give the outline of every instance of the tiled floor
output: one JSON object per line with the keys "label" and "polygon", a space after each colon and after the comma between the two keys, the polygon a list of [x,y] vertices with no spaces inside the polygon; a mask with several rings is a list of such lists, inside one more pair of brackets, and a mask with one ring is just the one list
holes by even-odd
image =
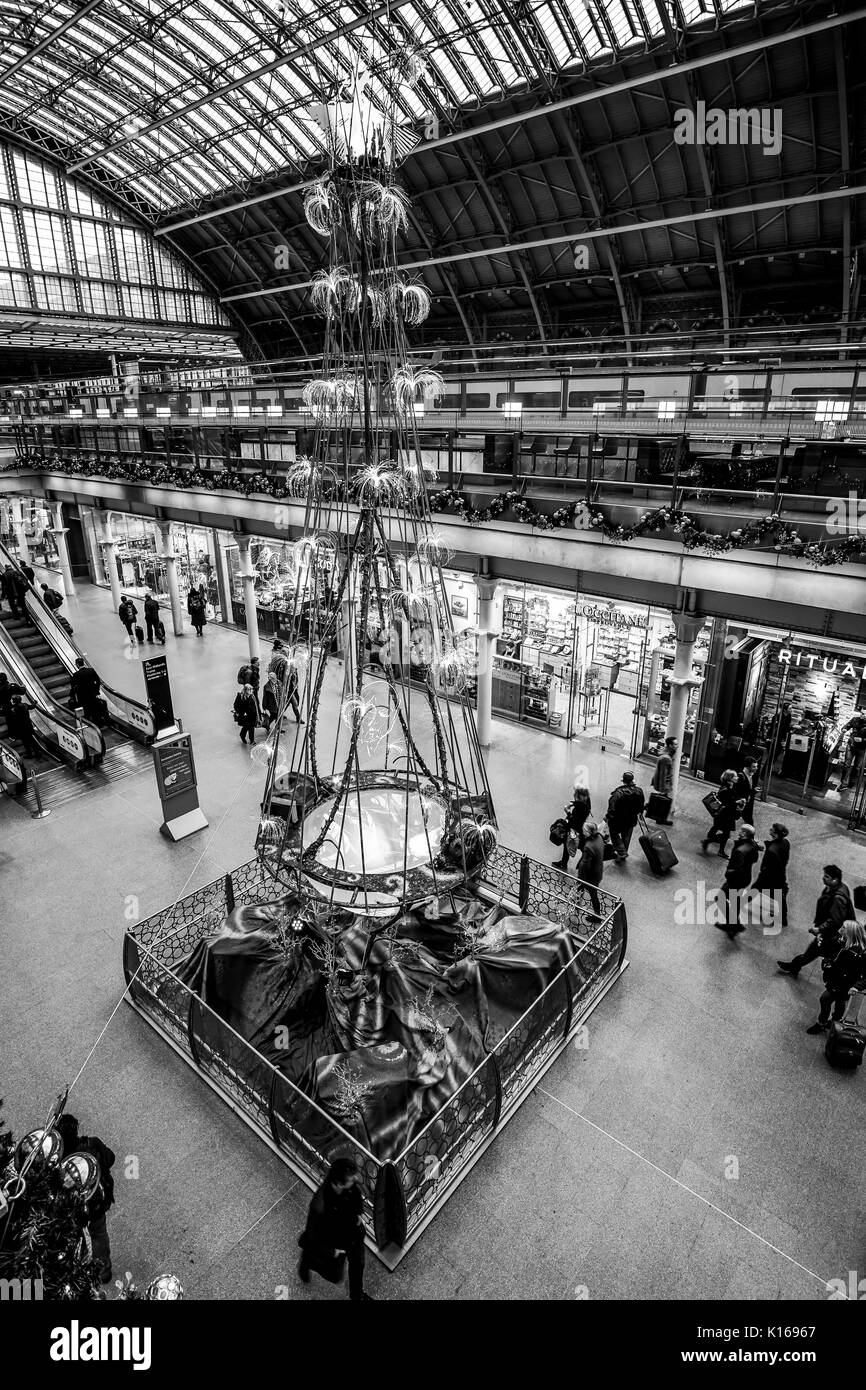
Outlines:
{"label": "tiled floor", "polygon": [[[626,866],[608,868],[606,886],[617,886],[629,909],[631,967],[589,1022],[589,1046],[563,1055],[392,1276],[369,1256],[368,1285],[376,1297],[413,1299],[826,1298],[825,1280],[866,1268],[865,1077],[831,1071],[805,1026],[813,1019],[820,980],[815,966],[795,981],[776,973],[775,959],[803,946],[824,862],[839,861],[851,885],[866,881],[866,845],[828,817],[783,812],[792,834],[792,924],[781,939],[753,926],[735,945],[713,927],[676,924],[674,893],[721,880],[719,861],[699,854],[704,785],[685,779],[673,839],[682,863],[666,881],[652,879],[636,846]],[[120,951],[124,926],[251,857],[263,776],[239,741],[229,712],[245,638],[211,625],[200,642],[192,632],[167,644],[176,707],[193,736],[207,831],[173,846],[159,836],[159,798],[149,769],[102,788],[34,822],[5,798],[0,804],[2,1088],[8,1120],[18,1132],[39,1123],[56,1092],[78,1074],[123,990]],[[117,1204],[109,1217],[116,1268],[144,1279],[169,1268],[181,1277],[189,1297],[274,1298],[284,1285],[293,1299],[345,1296],[320,1282],[301,1286],[293,1274],[307,1191],[126,1005],[119,1008],[76,1084],[69,1106],[118,1152]],[[628,765],[621,755],[495,720],[489,769],[504,841],[544,860],[553,856],[546,828],[568,796],[574,764],[588,764],[598,805]],[[72,626],[106,681],[132,693],[144,693],[139,652],[129,652],[107,593],[82,584],[69,606]],[[780,814],[770,803],[758,809],[759,834]]]}

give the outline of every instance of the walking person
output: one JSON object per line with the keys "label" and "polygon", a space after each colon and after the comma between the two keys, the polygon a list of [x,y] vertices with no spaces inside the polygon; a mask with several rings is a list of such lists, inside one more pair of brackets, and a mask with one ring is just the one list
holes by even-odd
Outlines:
{"label": "walking person", "polygon": [[274,640],[272,656],[267,667],[267,675],[275,674],[282,685],[285,681],[288,673],[289,665],[283,642],[278,638]]}
{"label": "walking person", "polygon": [[101,1282],[106,1283],[111,1280],[112,1274],[110,1242],[106,1224],[106,1214],[114,1202],[114,1182],[111,1170],[115,1161],[115,1153],[97,1137],[80,1135],[78,1118],[68,1113],[60,1116],[56,1123],[56,1130],[62,1141],[64,1158],[74,1153],[87,1153],[97,1160],[99,1172],[99,1182],[95,1191],[86,1203],[87,1226],[91,1241],[93,1259],[97,1266]]}
{"label": "walking person", "polygon": [[[551,863],[567,872],[570,857],[581,847],[584,825],[591,812],[591,801],[589,789],[580,782],[576,782],[573,791],[573,799],[564,809],[567,830],[561,857]],[[568,847],[571,839],[572,847]]]}
{"label": "walking person", "polygon": [[259,657],[253,657],[239,668],[237,675],[237,683],[242,686],[247,684],[251,685],[258,699],[260,684],[260,661]]}
{"label": "walking person", "polygon": [[838,1021],[844,1015],[851,990],[866,980],[866,930],[861,923],[853,919],[843,922],[839,935],[839,949],[834,955],[825,957],[822,968],[825,988],[820,997],[818,1020],[806,1029],[807,1033],[815,1035],[826,1031],[831,1018]]}
{"label": "walking person", "polygon": [[41,584],[41,596],[45,605],[52,613],[56,613],[63,603],[63,596],[55,589],[49,587],[47,583]]}
{"label": "walking person", "polygon": [[771,825],[770,838],[764,842],[765,848],[758,874],[752,886],[758,894],[769,893],[774,903],[780,904],[781,912],[781,927],[788,927],[788,894],[787,867],[790,856],[789,828],[779,822]]}
{"label": "walking person", "polygon": [[354,1161],[348,1158],[338,1158],[332,1164],[321,1185],[310,1202],[305,1229],[297,1241],[302,1251],[297,1273],[304,1283],[309,1283],[312,1270],[334,1284],[342,1281],[344,1265],[348,1266],[349,1299],[353,1301],[370,1300],[363,1288],[365,1254],[363,1229],[361,1218],[363,1203],[360,1174]]}
{"label": "walking person", "polygon": [[[28,563],[21,561],[20,564],[20,568],[27,582],[30,586],[35,588],[35,572],[32,566]],[[47,587],[43,585],[42,588]]]}
{"label": "walking person", "polygon": [[13,618],[19,618],[21,615],[19,597],[19,587],[17,582],[14,568],[11,564],[7,564],[0,578],[0,591],[8,603]]}
{"label": "walking person", "polygon": [[154,643],[154,632],[158,632],[161,624],[159,604],[151,592],[146,592],[144,600],[143,609],[146,628],[146,639],[148,643]]}
{"label": "walking person", "polygon": [[122,595],[121,602],[118,609],[118,616],[126,629],[131,642],[136,642],[135,626],[138,613],[137,607],[126,595]]}
{"label": "walking person", "polygon": [[674,772],[674,760],[678,752],[678,745],[676,739],[667,736],[664,749],[658,757],[651,784],[652,789],[659,797],[666,798],[669,802],[666,818],[658,823],[666,825],[673,824],[671,818]]}
{"label": "walking person", "polygon": [[242,742],[246,742],[248,734],[250,744],[255,743],[255,732],[256,726],[261,716],[261,712],[258,697],[250,684],[245,684],[236,696],[233,707],[235,720],[240,728],[240,738]]}
{"label": "walking person", "polygon": [[595,914],[601,915],[600,901],[597,890],[602,881],[604,869],[604,841],[599,831],[597,822],[588,818],[584,823],[581,856],[576,868],[576,877],[587,884],[590,898]]}
{"label": "walking person", "polygon": [[833,956],[838,948],[839,936],[843,922],[857,917],[848,887],[843,881],[842,870],[835,864],[825,865],[823,872],[824,887],[816,905],[814,924],[809,930],[813,940],[804,951],[789,961],[777,960],[780,971],[796,978],[803,967],[819,957]]}
{"label": "walking person", "polygon": [[270,672],[261,695],[261,709],[266,731],[270,730],[271,725],[280,717],[280,706],[283,694],[283,688],[274,672]]}
{"label": "walking person", "polygon": [[[721,890],[725,900],[725,912],[724,921],[717,923],[718,928],[725,931],[731,940],[745,929],[741,921],[742,892],[750,886],[753,867],[761,854],[754,838],[754,828],[749,825],[743,825],[735,842],[726,868],[724,881]],[[736,910],[735,918],[732,922],[732,894]]]}
{"label": "walking person", "polygon": [[633,772],[625,771],[622,777],[622,784],[613,791],[609,799],[606,818],[616,862],[622,862],[627,858],[632,835],[645,806],[645,795],[642,789],[635,784],[635,778]]}
{"label": "walking person", "polygon": [[742,818],[747,824],[754,824],[754,809],[757,786],[758,763],[756,758],[750,756],[745,759],[743,769],[736,775],[735,788],[737,799],[743,801]]}
{"label": "walking person", "polygon": [[16,682],[10,682],[8,675],[4,672],[0,672],[0,713],[3,717],[4,722],[8,731],[9,710],[14,696],[25,696],[26,692],[24,687]]}
{"label": "walking person", "polygon": [[188,614],[198,637],[203,637],[203,629],[207,622],[206,606],[205,601],[200,589],[192,588],[189,593],[187,601]]}
{"label": "walking person", "polygon": [[737,821],[742,811],[743,803],[737,798],[736,787],[737,773],[733,770],[727,770],[722,775],[720,786],[716,795],[719,805],[714,815],[710,832],[702,841],[702,847],[705,853],[710,843],[717,843],[719,856],[727,859],[726,846],[729,838],[736,826]]}

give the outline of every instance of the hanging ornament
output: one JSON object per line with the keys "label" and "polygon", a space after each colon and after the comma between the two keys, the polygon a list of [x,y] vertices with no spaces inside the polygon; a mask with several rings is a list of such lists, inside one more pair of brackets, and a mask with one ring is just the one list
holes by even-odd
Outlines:
{"label": "hanging ornament", "polygon": [[310,226],[321,236],[328,237],[342,221],[339,201],[334,185],[330,179],[322,179],[317,181],[304,192],[304,209],[306,218]]}
{"label": "hanging ornament", "polygon": [[405,414],[410,414],[417,400],[433,401],[445,393],[445,383],[441,374],[433,369],[417,367],[407,364],[397,368],[392,377],[391,387],[396,409]]}
{"label": "hanging ornament", "polygon": [[423,485],[425,480],[435,481],[437,476],[437,470],[428,464],[417,458],[403,458],[398,466],[405,481],[407,490],[413,495],[419,495],[423,490]]}
{"label": "hanging ornament", "polygon": [[333,268],[316,272],[310,292],[310,299],[314,308],[325,317],[329,317],[347,305],[354,307],[358,292],[357,280],[344,265],[338,265]]}
{"label": "hanging ornament", "polygon": [[396,320],[402,317],[404,323],[409,326],[416,326],[422,323],[428,316],[431,304],[430,293],[424,285],[416,281],[396,280],[388,287],[387,294],[388,306],[392,317]]}
{"label": "hanging ornament", "polygon": [[393,82],[413,89],[428,76],[429,69],[429,58],[425,46],[413,38],[401,39],[400,46],[392,56],[390,64],[390,75]]}
{"label": "hanging ornament", "polygon": [[363,505],[374,505],[378,503],[391,503],[402,500],[406,493],[406,480],[390,461],[368,465],[359,471],[356,478],[354,488],[358,501]]}
{"label": "hanging ornament", "polygon": [[434,566],[447,565],[453,557],[453,552],[441,531],[434,529],[421,537],[417,543],[414,557],[419,563]]}
{"label": "hanging ornament", "polygon": [[366,717],[370,714],[374,707],[373,701],[362,696],[349,696],[344,699],[341,706],[340,715],[341,721],[347,729],[353,732],[360,727]]}
{"label": "hanging ornament", "polygon": [[416,590],[409,587],[394,588],[389,595],[389,604],[395,616],[404,615],[408,617],[417,616],[426,616],[430,606],[430,595],[423,590]]}
{"label": "hanging ornament", "polygon": [[302,497],[318,496],[325,482],[336,484],[336,475],[333,469],[323,465],[306,456],[299,456],[287,471],[287,488],[291,495]]}
{"label": "hanging ornament", "polygon": [[409,199],[403,190],[392,184],[384,184],[374,180],[367,180],[361,184],[357,195],[351,203],[351,219],[353,228],[357,234],[363,225],[371,236],[389,237],[408,228]]}
{"label": "hanging ornament", "polygon": [[276,750],[277,754],[274,769],[274,778],[284,776],[288,769],[284,756],[279,747],[279,730],[275,724],[262,743],[253,744],[250,750],[250,759],[257,766],[261,768],[267,768]]}

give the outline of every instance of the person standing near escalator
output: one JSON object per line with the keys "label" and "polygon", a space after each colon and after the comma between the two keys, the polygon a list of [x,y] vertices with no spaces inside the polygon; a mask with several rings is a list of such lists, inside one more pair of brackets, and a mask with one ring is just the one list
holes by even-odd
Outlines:
{"label": "person standing near escalator", "polygon": [[36,759],[39,755],[34,740],[34,731],[29,712],[36,706],[24,702],[24,698],[20,695],[13,695],[11,701],[7,718],[7,724],[10,735],[23,745],[25,756]]}

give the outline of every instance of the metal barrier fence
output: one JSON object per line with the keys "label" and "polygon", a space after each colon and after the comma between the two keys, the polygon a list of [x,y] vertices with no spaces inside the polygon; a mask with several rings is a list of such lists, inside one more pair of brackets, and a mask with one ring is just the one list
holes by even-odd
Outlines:
{"label": "metal barrier fence", "polygon": [[492,857],[478,892],[493,899],[507,898],[570,929],[576,953],[437,1113],[394,1160],[380,1160],[237,1033],[176,976],[175,968],[198,943],[215,931],[231,907],[272,901],[281,891],[268,871],[255,859],[133,927],[124,937],[124,969],[130,1001],[259,1131],[264,1133],[313,1188],[319,1185],[335,1156],[352,1152],[363,1175],[365,1228],[381,1251],[403,1247],[434,1208],[444,1200],[472,1157],[498,1132],[547,1066],[559,1055],[594,1000],[612,983],[623,967],[628,933],[622,901],[555,869],[500,846]]}

